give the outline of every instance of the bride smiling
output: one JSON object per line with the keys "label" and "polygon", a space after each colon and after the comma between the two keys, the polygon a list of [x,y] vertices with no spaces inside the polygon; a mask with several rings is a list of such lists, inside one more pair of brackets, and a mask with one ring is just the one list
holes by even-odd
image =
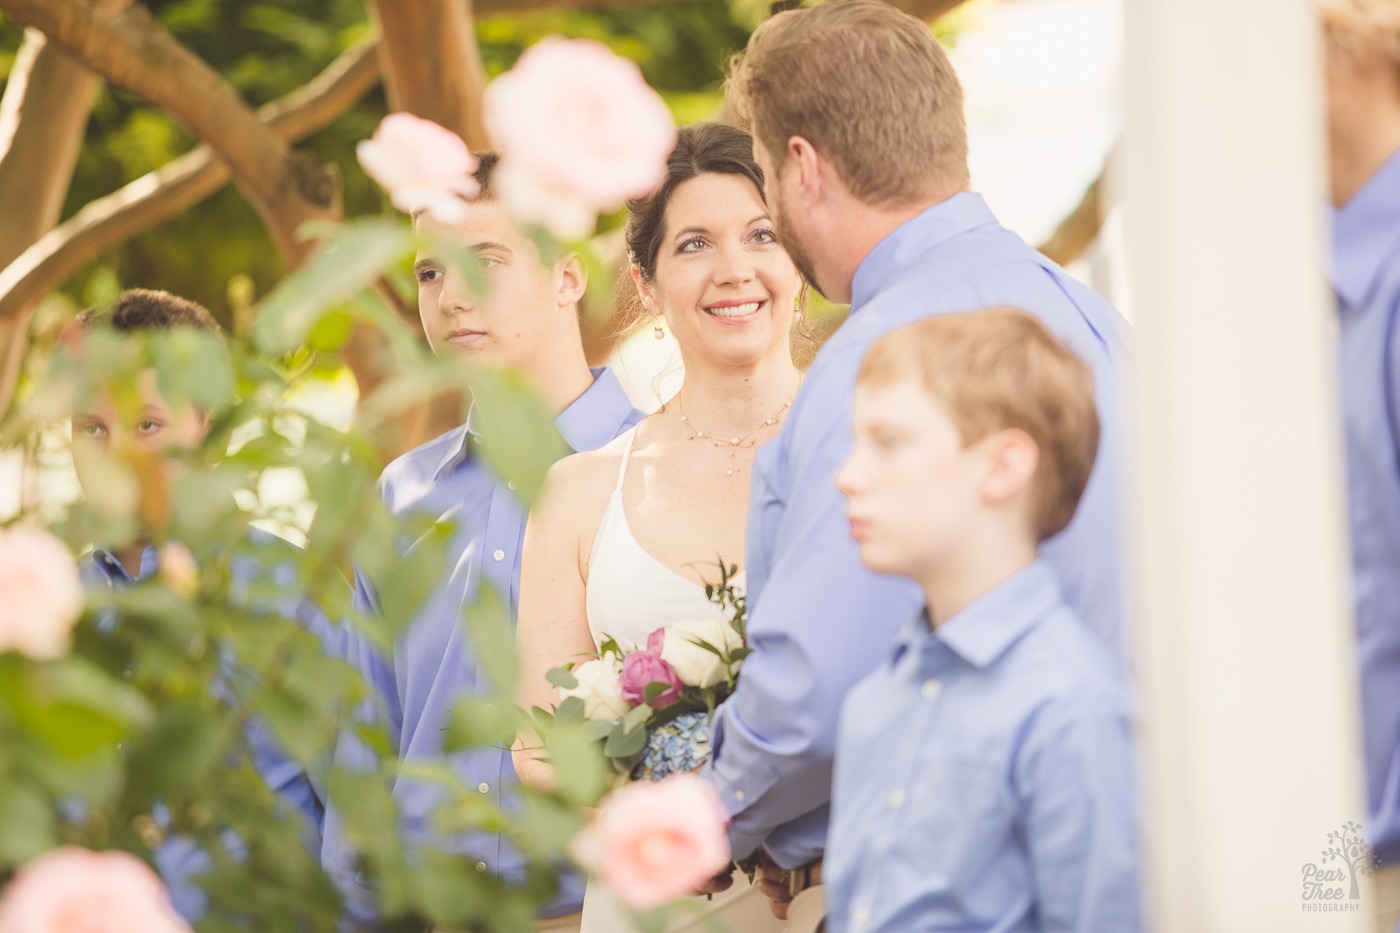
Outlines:
{"label": "bride smiling", "polygon": [[[681,389],[656,412],[604,449],[572,455],[556,464],[526,531],[517,635],[522,662],[522,705],[549,708],[558,700],[545,672],[593,651],[606,636],[641,645],[653,630],[678,622],[719,615],[703,585],[720,582],[718,558],[743,568],[750,473],[757,448],[775,436],[802,379],[790,347],[803,281],[778,240],[763,197],[763,182],[747,132],[714,123],[683,128],[661,187],[649,198],[631,203],[626,236],[637,300],[633,324],[650,321],[660,337],[663,320],[677,341],[685,373]],[[709,907],[735,931],[781,929],[762,895],[741,882]],[[590,888],[582,915],[586,933],[629,928],[596,889]],[[525,783],[549,785],[552,769],[523,738],[513,754],[518,774]]]}

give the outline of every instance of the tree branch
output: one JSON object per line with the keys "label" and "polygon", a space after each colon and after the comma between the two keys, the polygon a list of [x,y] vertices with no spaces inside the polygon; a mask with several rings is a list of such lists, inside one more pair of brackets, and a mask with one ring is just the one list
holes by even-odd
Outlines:
{"label": "tree branch", "polygon": [[471,0],[373,0],[370,6],[382,34],[381,56],[391,110],[405,110],[446,127],[461,135],[474,150],[490,145],[483,126],[481,99],[486,80],[474,32]]}
{"label": "tree branch", "polygon": [[334,218],[338,213],[338,186],[333,171],[293,152],[283,138],[268,130],[228,83],[159,24],[144,6],[136,5],[113,15],[84,0],[0,0],[0,8],[19,22],[42,31],[50,40],[112,83],[130,91],[171,114],[227,162],[235,179],[263,218],[280,250],[295,265],[312,247],[297,238],[297,231],[306,221]]}
{"label": "tree branch", "polygon": [[1106,179],[1110,175],[1114,154],[1110,152],[1099,175],[1084,192],[1078,204],[1060,223],[1052,234],[1038,249],[1041,253],[1059,265],[1066,265],[1076,260],[1100,233],[1103,221],[1112,205],[1108,196]]}
{"label": "tree branch", "polygon": [[[42,236],[0,272],[0,346],[21,357],[30,314],[41,297],[55,290],[98,255],[175,216],[222,188],[230,180],[230,171],[208,146],[201,146],[170,163],[83,207],[67,221]],[[258,118],[285,140],[295,142],[327,126],[364,96],[378,81],[377,42],[369,41],[346,51],[308,84],[259,109]],[[0,368],[0,413],[7,408],[19,371]]]}

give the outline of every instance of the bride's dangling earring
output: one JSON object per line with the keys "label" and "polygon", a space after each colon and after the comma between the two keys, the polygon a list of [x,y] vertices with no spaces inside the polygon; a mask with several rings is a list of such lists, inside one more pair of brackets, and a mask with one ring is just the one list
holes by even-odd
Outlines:
{"label": "bride's dangling earring", "polygon": [[653,337],[657,340],[663,340],[665,336],[664,331],[660,323],[659,317],[653,328]]}

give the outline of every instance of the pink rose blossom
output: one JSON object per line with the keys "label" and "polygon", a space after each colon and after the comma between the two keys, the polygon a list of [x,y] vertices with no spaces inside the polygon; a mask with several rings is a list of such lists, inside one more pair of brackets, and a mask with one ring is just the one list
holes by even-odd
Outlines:
{"label": "pink rose blossom", "polygon": [[646,689],[651,683],[658,682],[669,684],[670,688],[653,699],[649,705],[654,709],[662,709],[679,699],[683,685],[674,669],[660,657],[661,646],[664,641],[664,630],[659,628],[649,635],[647,650],[634,650],[625,657],[619,681],[623,698],[634,707],[646,702]]}
{"label": "pink rose blossom", "polygon": [[475,197],[480,188],[473,175],[480,164],[459,136],[440,125],[405,112],[396,112],[385,117],[370,140],[361,141],[356,148],[357,158],[364,171],[390,195],[391,203],[400,210],[409,213],[426,212],[444,224],[462,223],[466,216],[465,198]]}
{"label": "pink rose blossom", "polygon": [[47,530],[13,527],[0,532],[0,652],[13,650],[36,660],[51,660],[63,656],[70,646],[72,629],[83,611],[84,597],[76,564],[67,546]]}
{"label": "pink rose blossom", "polygon": [[633,782],[610,794],[599,807],[589,825],[576,836],[570,848],[578,862],[615,893],[622,902],[634,910],[647,910],[693,892],[725,867],[731,856],[725,828],[728,817],[714,788],[694,775],[678,775],[659,782]]}
{"label": "pink rose blossom", "polygon": [[627,199],[647,195],[664,178],[665,164],[678,139],[673,118],[662,99],[647,85],[635,63],[617,56],[599,42],[548,37],[524,52],[512,70],[494,80],[485,91],[484,119],[501,158],[497,176],[502,200],[524,221],[541,223],[563,239],[578,239],[590,232],[597,213],[618,209]]}
{"label": "pink rose blossom", "polygon": [[137,857],[121,851],[95,852],[75,847],[65,847],[49,851],[23,866],[0,897],[0,933],[188,933],[189,927],[172,908],[167,892],[154,872]]}

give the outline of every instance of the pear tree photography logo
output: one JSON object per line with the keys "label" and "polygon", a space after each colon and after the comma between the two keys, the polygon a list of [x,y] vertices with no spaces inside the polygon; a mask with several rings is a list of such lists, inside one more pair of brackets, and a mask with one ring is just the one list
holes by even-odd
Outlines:
{"label": "pear tree photography logo", "polygon": [[1380,862],[1361,833],[1361,826],[1349,821],[1340,828],[1327,834],[1327,847],[1317,862],[1310,862],[1302,866],[1302,911],[1326,911],[1335,912],[1360,911],[1360,878],[1373,875]]}

